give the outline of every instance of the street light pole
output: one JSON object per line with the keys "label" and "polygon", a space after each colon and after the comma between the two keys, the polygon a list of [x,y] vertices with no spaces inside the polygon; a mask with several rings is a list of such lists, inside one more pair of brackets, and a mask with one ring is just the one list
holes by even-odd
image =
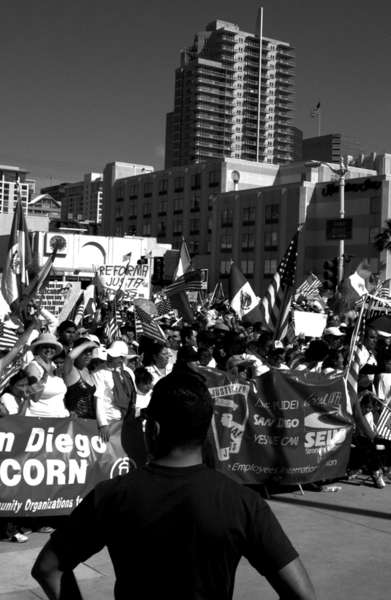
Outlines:
{"label": "street light pole", "polygon": [[[340,219],[344,219],[345,215],[345,177],[348,170],[345,165],[342,156],[340,162],[340,167],[337,173],[339,176],[339,186],[340,206],[339,213]],[[341,239],[339,242],[338,283],[341,283],[344,277],[344,264],[345,244],[345,240]]]}

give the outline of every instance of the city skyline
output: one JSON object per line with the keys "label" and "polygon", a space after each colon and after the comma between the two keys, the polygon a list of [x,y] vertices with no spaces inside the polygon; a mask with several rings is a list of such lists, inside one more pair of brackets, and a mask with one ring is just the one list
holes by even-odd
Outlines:
{"label": "city skyline", "polygon": [[29,170],[39,186],[62,181],[76,181],[87,171],[101,171],[107,162],[119,160],[149,164],[163,168],[165,116],[171,109],[174,95],[174,72],[180,51],[206,23],[218,18],[235,23],[244,31],[254,32],[258,6],[264,5],[264,35],[288,41],[296,50],[296,96],[294,125],[302,129],[305,137],[317,135],[316,119],[311,118],[311,111],[320,100],[322,109],[322,133],[342,132],[358,139],[366,149],[379,152],[391,150],[390,127],[389,85],[382,68],[389,45],[387,24],[391,9],[385,1],[376,3],[375,11],[368,20],[368,3],[363,1],[333,1],[317,6],[308,1],[288,2],[267,0],[239,5],[230,1],[201,2],[194,6],[188,2],[173,1],[164,6],[153,0],[135,9],[123,0],[117,0],[110,6],[100,1],[54,5],[46,0],[39,0],[33,5],[22,0],[3,6],[2,52],[0,58],[3,82],[0,104],[0,118],[3,143],[0,152],[0,163],[20,166]]}

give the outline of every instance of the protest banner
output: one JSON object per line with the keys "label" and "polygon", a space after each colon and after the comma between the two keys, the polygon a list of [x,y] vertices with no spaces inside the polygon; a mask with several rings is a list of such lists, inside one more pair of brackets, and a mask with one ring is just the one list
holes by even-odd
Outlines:
{"label": "protest banner", "polygon": [[98,435],[95,421],[83,419],[36,418],[32,417],[10,416],[0,419],[0,517],[59,515],[69,514],[88,492],[99,482],[127,472],[137,467],[135,461],[127,456],[121,445],[121,421],[110,425],[110,440],[105,444]]}
{"label": "protest banner", "polygon": [[253,484],[273,480],[281,484],[296,484],[337,478],[344,475],[349,457],[352,426],[351,410],[346,388],[342,375],[331,376],[307,372],[282,371],[272,370],[264,376],[262,394],[256,394],[250,385],[227,382],[208,386],[214,401],[214,412],[209,441],[214,453],[214,466],[240,483]]}
{"label": "protest banner", "polygon": [[96,274],[99,280],[99,284],[107,294],[110,299],[114,297],[116,293],[120,290],[122,299],[130,301],[136,298],[150,298],[151,280],[151,268],[149,263],[137,264],[132,264],[131,263],[118,265],[104,265],[97,267]]}
{"label": "protest banner", "polygon": [[[240,483],[253,484],[275,481],[280,484],[293,484],[332,479],[344,476],[349,458],[352,426],[351,408],[342,375],[324,375],[308,372],[283,371],[273,370],[263,376],[262,392],[258,395],[251,385],[230,381],[225,373],[212,369],[197,367],[205,378],[214,402],[214,412],[205,450],[208,463]],[[123,474],[144,464],[147,458],[144,446],[141,420],[128,416],[121,432],[122,422],[112,424],[109,443],[102,442],[97,434],[95,421],[24,417],[16,416],[0,418],[0,517],[16,516],[67,515],[98,482]]]}

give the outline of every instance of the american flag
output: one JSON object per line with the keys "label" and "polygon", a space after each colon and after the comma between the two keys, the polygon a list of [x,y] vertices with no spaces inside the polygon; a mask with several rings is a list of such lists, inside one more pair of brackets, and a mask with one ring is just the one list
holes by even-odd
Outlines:
{"label": "american flag", "polygon": [[12,362],[1,372],[0,379],[0,394],[2,394],[9,382],[12,377],[19,371],[23,368],[23,360],[26,348],[25,344],[19,351],[19,352]]}
{"label": "american flag", "polygon": [[164,344],[168,341],[167,340],[163,331],[154,318],[145,311],[139,306],[135,305],[134,307],[135,321],[135,326],[136,338],[143,336],[147,337]]}
{"label": "american flag", "polygon": [[164,291],[167,297],[169,298],[174,295],[178,294],[182,292],[195,290],[196,291],[200,291],[202,288],[202,274],[200,270],[195,270],[193,271],[189,271],[185,273],[181,276],[176,279],[173,283],[166,287]]}
{"label": "american flag", "polygon": [[378,436],[383,439],[391,440],[391,402],[387,402],[389,403],[383,405],[383,409],[381,413],[378,421],[376,425],[376,431]]}
{"label": "american flag", "polygon": [[159,302],[156,303],[156,307],[158,312],[158,315],[161,316],[167,315],[173,312],[173,308],[170,302],[167,298],[161,298]]}
{"label": "american flag", "polygon": [[112,306],[108,314],[108,318],[105,326],[104,333],[106,337],[109,344],[111,344],[115,340],[121,339],[121,334],[118,321],[117,319],[117,315],[115,306]]}
{"label": "american flag", "polygon": [[286,335],[288,330],[289,318],[291,310],[291,304],[292,290],[295,278],[299,228],[293,237],[285,254],[281,261],[273,278],[267,289],[261,305],[263,320],[265,324],[274,335],[274,339],[283,339]]}
{"label": "american flag", "polygon": [[344,375],[346,382],[348,392],[352,405],[357,394],[359,373],[361,366],[360,355],[361,357],[362,346],[359,341],[360,335],[365,327],[365,315],[367,308],[367,303],[365,300],[362,304],[359,315],[356,321],[354,330],[352,334],[349,352],[349,355]]}
{"label": "american flag", "polygon": [[312,273],[311,273],[296,290],[295,297],[302,296],[308,299],[314,299],[319,297],[319,290],[322,286],[322,283],[318,277]]}
{"label": "american flag", "polygon": [[77,300],[74,305],[68,316],[68,319],[72,321],[78,326],[81,322],[83,318],[85,310],[84,293],[85,292],[82,292]]}
{"label": "american flag", "polygon": [[6,326],[2,321],[0,324],[0,349],[5,349],[9,348],[9,349],[13,348],[18,341],[19,337],[15,332],[15,330]]}

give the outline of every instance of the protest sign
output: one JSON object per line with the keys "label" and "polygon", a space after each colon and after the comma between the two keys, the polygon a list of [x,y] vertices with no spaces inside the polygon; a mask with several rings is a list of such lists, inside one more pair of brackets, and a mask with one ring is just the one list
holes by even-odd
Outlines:
{"label": "protest sign", "polygon": [[150,292],[151,268],[148,263],[138,264],[132,264],[113,265],[102,265],[97,268],[96,273],[99,280],[99,284],[108,295],[113,297],[120,290],[122,299],[131,301],[135,298],[150,298]]}
{"label": "protest sign", "polygon": [[121,444],[121,421],[110,425],[110,440],[106,443],[101,440],[97,432],[96,422],[92,420],[47,418],[41,419],[31,417],[11,416],[0,419],[0,517],[18,516],[67,515],[98,482],[126,473],[136,467],[134,460],[126,455]]}
{"label": "protest sign", "polygon": [[342,376],[329,376],[303,372],[273,370],[262,377],[263,382],[261,394],[256,394],[252,386],[230,382],[208,385],[214,401],[214,413],[209,441],[214,453],[214,466],[240,483],[252,484],[263,482],[270,479],[282,484],[303,483],[344,476],[350,452],[352,421],[350,404]]}
{"label": "protest sign", "polygon": [[322,336],[327,322],[327,314],[305,311],[293,310],[293,316],[294,328],[296,336],[303,334],[307,337],[318,338]]}

